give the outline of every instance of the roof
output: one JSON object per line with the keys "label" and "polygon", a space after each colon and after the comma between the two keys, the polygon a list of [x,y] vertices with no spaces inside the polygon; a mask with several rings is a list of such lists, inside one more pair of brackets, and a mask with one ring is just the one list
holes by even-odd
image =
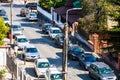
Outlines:
{"label": "roof", "polygon": [[109,67],[108,65],[103,62],[93,62],[95,63],[91,63],[97,66],[98,68]]}
{"label": "roof", "polygon": [[49,68],[51,74],[57,73],[61,73],[58,69],[54,67],[55,68]]}
{"label": "roof", "polygon": [[16,35],[17,38],[27,38],[23,35]]}
{"label": "roof", "polygon": [[44,58],[41,58],[36,60],[39,62],[49,62],[48,59]]}
{"label": "roof", "polygon": [[33,44],[29,44],[25,46],[28,48],[35,48],[35,46]]}
{"label": "roof", "polygon": [[[12,22],[12,25],[20,25],[21,27],[21,23],[16,21],[17,22]],[[10,22],[7,24],[11,25],[11,22]]]}
{"label": "roof", "polygon": [[[67,10],[73,8],[73,4],[71,3],[75,0],[68,0],[68,1],[64,6],[57,8],[56,7],[54,11],[58,14],[61,15],[62,18],[65,19],[66,19],[66,14]],[[68,14],[68,22],[72,23],[78,21],[79,18],[84,16],[81,14],[83,14],[81,10],[71,10],[73,11],[69,11]]]}
{"label": "roof", "polygon": [[52,27],[50,29],[55,30],[59,30],[61,29],[56,27]]}

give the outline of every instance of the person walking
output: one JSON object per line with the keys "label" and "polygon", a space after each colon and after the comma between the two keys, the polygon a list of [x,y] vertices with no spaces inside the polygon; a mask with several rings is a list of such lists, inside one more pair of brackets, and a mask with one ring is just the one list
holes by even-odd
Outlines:
{"label": "person walking", "polygon": [[69,33],[71,36],[72,29],[71,25],[69,28]]}
{"label": "person walking", "polygon": [[16,57],[18,53],[18,46],[16,44],[14,47],[14,53]]}

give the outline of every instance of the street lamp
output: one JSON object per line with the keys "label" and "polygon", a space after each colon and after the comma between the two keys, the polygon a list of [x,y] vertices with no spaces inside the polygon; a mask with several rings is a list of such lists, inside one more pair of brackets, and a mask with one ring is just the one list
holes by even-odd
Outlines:
{"label": "street lamp", "polygon": [[62,63],[63,67],[62,65],[63,69],[62,71],[64,72],[63,75],[63,80],[67,80],[67,64],[68,60],[67,62],[68,58],[68,12],[74,10],[81,10],[83,8],[70,8],[72,9],[68,9],[66,12],[66,22],[64,26],[65,34],[64,42],[63,53],[63,65]]}

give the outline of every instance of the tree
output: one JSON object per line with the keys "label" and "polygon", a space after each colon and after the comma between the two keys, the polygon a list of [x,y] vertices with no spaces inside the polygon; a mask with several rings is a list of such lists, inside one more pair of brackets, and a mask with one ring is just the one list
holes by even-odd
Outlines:
{"label": "tree", "polygon": [[109,12],[109,8],[107,7],[109,7],[107,3],[106,4],[105,0],[83,0],[83,12],[85,16],[85,17],[79,19],[79,25],[80,29],[84,30],[85,31],[87,32],[85,33],[90,33],[93,32],[91,33],[98,32],[108,29],[107,28],[107,17]]}
{"label": "tree", "polygon": [[4,20],[1,16],[0,19],[0,45],[3,45],[4,43],[4,38],[6,37],[8,30],[9,32],[9,27],[6,27],[4,21]]}
{"label": "tree", "polygon": [[39,0],[39,3],[42,8],[46,10],[50,10],[51,7],[58,7],[63,6],[66,1],[67,0]]}

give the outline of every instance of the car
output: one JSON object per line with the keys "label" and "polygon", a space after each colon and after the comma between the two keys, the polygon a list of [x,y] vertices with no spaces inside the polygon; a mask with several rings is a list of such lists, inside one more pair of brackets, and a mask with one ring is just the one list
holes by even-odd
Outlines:
{"label": "car", "polygon": [[9,18],[6,16],[2,16],[2,17],[4,20],[5,24],[8,23],[10,23]]}
{"label": "car", "polygon": [[6,16],[6,11],[5,10],[1,8],[0,11],[0,16]]}
{"label": "car", "polygon": [[26,47],[25,46],[29,44],[29,40],[23,35],[17,35],[15,36],[14,45],[17,45],[19,49],[23,49],[22,50]]}
{"label": "car", "polygon": [[88,70],[89,72],[89,76],[92,78],[94,78],[94,80],[117,80],[117,78],[114,72],[110,67],[110,66],[103,62],[95,62],[91,64],[90,65],[90,66]]}
{"label": "car", "polygon": [[30,43],[31,44],[27,44],[24,48],[23,52],[23,56],[24,60],[35,60],[40,58],[40,54],[38,50],[34,45]]}
{"label": "car", "polygon": [[21,8],[20,12],[20,16],[26,17],[26,15],[31,11],[27,8],[23,7],[24,8]]}
{"label": "car", "polygon": [[50,38],[53,39],[54,39],[56,35],[62,34],[62,31],[59,29],[61,28],[53,27],[51,29],[50,27],[49,33],[48,33]]}
{"label": "car", "polygon": [[76,44],[74,44],[68,47],[68,58],[72,60],[78,60],[80,55],[83,53],[84,53],[84,49],[78,45]]}
{"label": "car", "polygon": [[30,21],[37,21],[38,20],[37,15],[37,13],[35,12],[31,12],[26,15],[26,19]]}
{"label": "car", "polygon": [[92,53],[88,52],[90,53],[85,52],[85,53],[80,55],[79,58],[79,65],[81,66],[86,70],[88,70],[88,66],[89,67],[91,63],[96,62],[97,62],[97,57],[94,56],[94,53],[90,52]]}
{"label": "car", "polygon": [[54,26],[50,23],[44,23],[42,27],[42,31],[46,33],[48,33],[51,27],[52,27]]}
{"label": "car", "polygon": [[11,25],[11,23],[7,23],[9,24],[7,25],[11,27],[11,32],[12,32],[13,37],[14,39],[16,35],[22,35],[23,34],[23,30],[24,30],[19,22],[12,22],[12,26]]}
{"label": "car", "polygon": [[55,67],[50,67],[52,68],[48,68],[46,71],[45,76],[45,80],[63,80],[63,76],[61,71],[60,71]]}
{"label": "car", "polygon": [[58,35],[56,35],[54,39],[55,43],[55,45],[56,43],[58,47],[63,48],[64,40],[64,35],[62,34]]}
{"label": "car", "polygon": [[36,59],[34,63],[36,64],[34,66],[37,77],[44,78],[45,78],[45,73],[48,68],[50,68],[50,66],[51,66],[49,61],[47,60],[49,59],[43,58],[38,58],[40,59]]}
{"label": "car", "polygon": [[33,10],[37,10],[37,3],[35,2],[30,2],[26,3],[25,7],[30,9]]}

